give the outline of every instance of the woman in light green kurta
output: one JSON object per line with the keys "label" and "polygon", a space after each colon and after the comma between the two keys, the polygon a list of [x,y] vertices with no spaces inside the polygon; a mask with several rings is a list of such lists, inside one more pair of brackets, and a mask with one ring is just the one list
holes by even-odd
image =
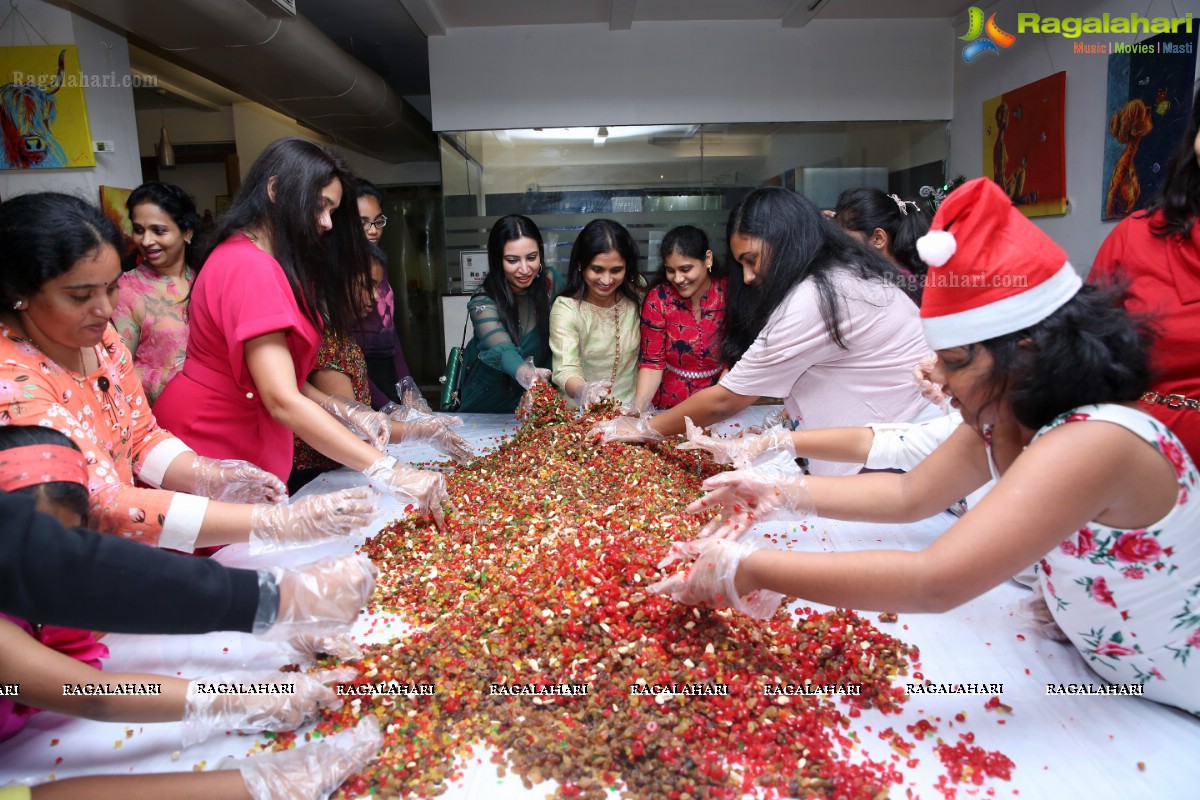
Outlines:
{"label": "woman in light green kurta", "polygon": [[624,403],[632,402],[635,390],[640,341],[640,281],[636,270],[638,251],[633,238],[623,226],[613,220],[599,219],[591,222],[582,229],[573,246],[565,291],[555,302],[550,314],[550,346],[553,353],[553,381],[575,406],[587,406],[610,395]]}
{"label": "woman in light green kurta", "polygon": [[489,271],[480,290],[469,300],[468,309],[474,335],[464,351],[460,411],[471,413],[502,413],[514,411],[521,396],[535,378],[549,381],[551,358],[549,331],[550,304],[562,289],[563,279],[554,269],[544,266],[544,247],[540,230],[527,216],[509,215],[497,221],[489,234],[488,247]]}

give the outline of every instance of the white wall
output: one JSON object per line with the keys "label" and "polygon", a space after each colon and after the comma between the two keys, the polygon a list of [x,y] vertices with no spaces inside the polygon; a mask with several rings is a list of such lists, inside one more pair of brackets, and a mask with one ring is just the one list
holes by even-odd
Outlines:
{"label": "white wall", "polygon": [[948,120],[952,110],[952,59],[956,54],[948,20],[816,21],[801,29],[784,29],[776,22],[757,21],[666,23],[638,23],[630,31],[610,31],[606,25],[558,25],[457,29],[429,40],[433,128],[440,131],[517,128],[709,122],[855,120]]}
{"label": "white wall", "polygon": [[[115,152],[97,154],[95,168],[12,170],[0,170],[0,196],[5,198],[24,193],[49,190],[69,192],[98,202],[98,186],[134,187],[140,182],[141,176],[131,88],[127,86],[96,87],[85,85],[85,95],[92,140],[109,140],[115,144]],[[17,7],[35,29],[51,44],[75,44],[78,49],[81,72],[87,75],[116,75],[116,83],[129,74],[128,46],[123,37],[62,9],[37,0],[22,0]],[[7,44],[42,44],[41,40],[13,42],[6,31],[5,36]],[[10,19],[9,26],[19,25],[17,21]],[[88,79],[85,84],[99,82]]]}
{"label": "white wall", "polygon": [[[1099,54],[1074,54],[1072,41],[1056,34],[1020,34],[1013,46],[996,56],[983,54],[967,65],[954,50],[954,107],[949,175],[981,176],[983,168],[981,103],[990,98],[1063,70],[1067,71],[1065,120],[1066,178],[1069,207],[1066,215],[1032,219],[1066,250],[1071,261],[1082,274],[1088,270],[1100,245],[1115,223],[1100,220],[1104,142],[1107,133],[1106,102],[1108,55]],[[1195,7],[1194,2],[1155,0],[1134,4],[1121,0],[1000,0],[986,9],[1004,30],[1016,34],[1017,12],[1059,17],[1099,16],[1106,13],[1127,18],[1134,11],[1145,17],[1176,17]],[[1147,36],[1085,35],[1076,41],[1136,41]],[[965,33],[965,26],[955,33]]]}

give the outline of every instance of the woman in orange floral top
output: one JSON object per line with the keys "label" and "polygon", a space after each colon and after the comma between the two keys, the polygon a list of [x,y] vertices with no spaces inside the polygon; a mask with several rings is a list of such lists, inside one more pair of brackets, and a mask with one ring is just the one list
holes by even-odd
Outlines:
{"label": "woman in orange floral top", "polygon": [[[37,424],[61,431],[79,446],[89,467],[89,526],[157,546],[185,550],[240,541],[267,547],[307,543],[350,532],[365,522],[371,505],[365,490],[348,490],[280,506],[287,492],[278,479],[247,463],[202,458],[157,424],[133,367],[132,358],[110,324],[118,288],[120,232],[97,208],[70,195],[44,193],[21,195],[0,205],[0,245],[6,257],[0,262],[0,424]],[[134,486],[135,477],[144,485],[163,489]]]}

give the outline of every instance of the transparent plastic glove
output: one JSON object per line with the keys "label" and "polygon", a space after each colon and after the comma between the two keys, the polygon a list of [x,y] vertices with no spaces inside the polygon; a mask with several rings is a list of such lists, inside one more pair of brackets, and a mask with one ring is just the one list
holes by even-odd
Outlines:
{"label": "transparent plastic glove", "polygon": [[251,556],[274,550],[307,546],[346,536],[367,525],[375,515],[377,508],[369,490],[363,486],[324,494],[308,496],[287,505],[269,506],[255,506],[252,511],[249,541]]}
{"label": "transparent plastic glove", "polygon": [[757,619],[767,619],[774,615],[783,598],[782,594],[764,589],[756,590],[744,596],[738,596],[734,582],[738,567],[744,558],[763,547],[761,540],[751,538],[739,541],[712,538],[686,543],[675,543],[669,555],[659,565],[660,569],[676,561],[691,561],[689,567],[649,586],[648,591],[670,597],[676,601],[688,605],[703,605],[716,608],[728,607]]}
{"label": "transparent plastic glove", "polygon": [[950,410],[947,397],[944,393],[942,385],[931,381],[930,376],[936,364],[938,357],[936,353],[930,353],[919,361],[913,370],[913,376],[921,394],[926,400],[947,412]]}
{"label": "transparent plastic glove", "polygon": [[368,715],[362,718],[355,727],[292,750],[262,753],[241,761],[221,763],[221,768],[235,768],[240,771],[248,793],[255,800],[324,800],[352,775],[361,770],[375,758],[384,741],[376,717]]}
{"label": "transparent plastic glove", "polygon": [[406,406],[389,403],[382,409],[395,423],[400,423],[400,427],[393,426],[393,440],[397,443],[420,444],[428,444],[460,463],[467,461],[474,455],[473,448],[467,440],[450,430],[449,426],[432,415]]}
{"label": "transparent plastic glove", "polygon": [[612,382],[608,380],[592,381],[583,383],[570,397],[580,409],[584,409],[607,398],[611,392]]}
{"label": "transparent plastic glove", "polygon": [[322,656],[332,656],[342,661],[355,660],[362,657],[363,653],[361,646],[352,640],[348,634],[332,635],[301,634],[284,643],[286,649],[304,664],[313,664]]}
{"label": "transparent plastic glove", "polygon": [[688,513],[699,514],[716,507],[720,513],[701,529],[697,538],[726,538],[737,539],[753,526],[781,510],[802,514],[811,514],[815,507],[803,476],[783,474],[774,469],[746,468],[718,474],[707,479],[702,486],[707,493],[687,507]]}
{"label": "transparent plastic glove", "polygon": [[378,450],[382,450],[388,443],[391,433],[391,421],[385,413],[375,411],[368,406],[343,396],[334,395],[327,397],[320,406],[358,436],[366,441]]}
{"label": "transparent plastic glove", "polygon": [[444,476],[436,472],[420,470],[400,465],[394,457],[383,456],[363,471],[370,479],[382,488],[393,493],[402,494],[416,501],[416,505],[419,510],[429,510],[433,516],[438,527],[444,526],[444,513],[441,505],[450,503]]}
{"label": "transparent plastic glove", "polygon": [[431,408],[411,376],[407,376],[396,385],[397,395],[401,400],[401,405],[422,413],[429,415],[442,424],[451,427],[461,425],[463,421],[461,417],[457,416],[433,412]]}
{"label": "transparent plastic glove", "polygon": [[746,434],[736,437],[717,437],[704,434],[703,429],[693,423],[690,418],[685,417],[685,424],[687,441],[677,446],[680,450],[704,450],[710,453],[716,462],[722,464],[732,464],[736,470],[749,466],[759,456],[768,452],[787,453],[793,460],[797,455],[791,433],[782,427],[773,427],[758,435]]}
{"label": "transparent plastic glove", "polygon": [[515,379],[527,392],[536,381],[550,382],[552,374],[551,370],[543,368],[536,367],[532,358],[527,358],[523,364],[517,369]]}
{"label": "transparent plastic glove", "polygon": [[263,503],[284,503],[288,496],[286,485],[276,476],[247,461],[231,459],[219,460],[196,455],[193,464],[193,484],[190,493],[221,502],[254,504]]}
{"label": "transparent plastic glove", "polygon": [[1032,593],[1022,598],[1018,605],[1020,616],[1024,618],[1038,634],[1047,639],[1062,642],[1069,642],[1069,637],[1065,634],[1052,615],[1039,584],[1032,587]]}
{"label": "transparent plastic glove", "polygon": [[606,444],[612,442],[625,442],[629,443],[648,442],[661,440],[666,438],[649,424],[649,418],[643,417],[619,416],[609,420],[598,423],[589,431],[589,438],[600,438],[600,444]]}
{"label": "transparent plastic glove", "polygon": [[624,416],[643,417],[653,416],[657,411],[650,401],[639,401],[635,399],[634,401],[623,405],[619,410],[619,413]]}
{"label": "transparent plastic glove", "polygon": [[278,608],[273,620],[266,630],[254,629],[260,638],[274,641],[341,636],[346,633],[373,592],[378,571],[366,556],[355,555],[320,560],[300,567],[289,568],[277,567],[267,570],[274,578],[278,591]]}
{"label": "transparent plastic glove", "polygon": [[[352,680],[358,672],[351,668],[341,668],[326,672],[313,674],[266,671],[235,672],[191,681],[188,686],[182,720],[182,740],[185,747],[204,740],[219,732],[230,730],[246,732],[294,730],[322,708],[340,709],[343,702],[328,685]],[[246,693],[238,693],[239,685],[247,687]],[[264,684],[271,684],[278,689],[270,689]]]}

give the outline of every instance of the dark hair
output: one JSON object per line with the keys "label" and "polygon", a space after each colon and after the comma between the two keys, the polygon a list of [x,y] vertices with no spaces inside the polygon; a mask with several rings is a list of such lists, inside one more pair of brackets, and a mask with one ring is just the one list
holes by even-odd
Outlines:
{"label": "dark hair", "polygon": [[383,197],[380,191],[372,182],[360,178],[357,180],[355,200],[366,197],[374,198],[382,208],[383,202]]}
{"label": "dark hair", "polygon": [[[660,242],[659,251],[659,267],[653,277],[652,286],[660,285],[666,281],[666,259],[673,254],[678,254],[683,257],[698,260],[702,265],[711,249],[707,234],[699,228],[688,224],[670,229]],[[715,257],[713,267],[714,274],[720,274]]]}
{"label": "dark hair", "polygon": [[539,363],[550,358],[549,337],[550,290],[547,281],[542,278],[546,266],[543,237],[535,223],[526,216],[513,214],[500,218],[493,226],[489,234],[487,248],[489,270],[482,283],[480,292],[490,297],[495,304],[500,321],[514,344],[519,345],[520,337],[516,297],[507,281],[503,267],[503,254],[506,243],[522,238],[530,238],[536,242],[542,269],[526,291],[533,299],[541,350]]}
{"label": "dark hair", "polygon": [[981,346],[991,354],[994,363],[985,380],[989,390],[989,406],[1006,397],[1019,424],[1036,431],[1064,412],[1088,404],[1136,401],[1149,388],[1152,376],[1149,353],[1156,332],[1147,318],[1135,317],[1124,308],[1124,289],[1118,285],[1099,286],[1085,284],[1072,299],[1039,323],[1021,331],[998,337],[971,346],[967,361],[953,369],[966,367]]}
{"label": "dark hair", "polygon": [[[63,507],[69,511],[77,514],[86,522],[89,510],[89,495],[87,487],[77,483],[62,481],[53,481],[15,489],[13,493],[26,495],[35,498],[44,497],[46,502]],[[79,447],[70,438],[56,430],[36,425],[0,425],[0,451],[26,446],[51,445],[65,446],[81,452]]]}
{"label": "dark hair", "polygon": [[1200,85],[1199,83],[1193,100],[1190,123],[1184,136],[1168,164],[1166,180],[1159,195],[1151,203],[1144,214],[1148,215],[1159,209],[1163,215],[1162,225],[1155,227],[1154,233],[1161,237],[1173,236],[1188,237],[1200,216],[1200,163],[1195,148],[1195,142],[1200,132]]}
{"label": "dark hair", "polygon": [[842,315],[841,300],[833,284],[834,270],[840,270],[861,279],[898,284],[902,279],[895,267],[872,249],[849,236],[807,199],[789,190],[777,187],[754,189],[732,209],[726,228],[727,242],[738,234],[761,240],[763,249],[759,280],[753,285],[745,285],[742,269],[731,252],[723,331],[722,362],[734,365],[757,337],[773,313],[797,284],[808,279],[815,281],[821,316],[830,337],[839,347],[846,348],[841,329]]}
{"label": "dark hair", "polygon": [[181,187],[163,182],[153,181],[144,183],[132,191],[126,202],[126,208],[132,218],[133,211],[138,205],[149,203],[158,207],[168,215],[183,233],[192,232],[194,240],[189,243],[185,241],[184,252],[185,263],[196,271],[200,268],[199,252],[203,250],[202,241],[196,238],[202,234],[200,219],[194,201]]}
{"label": "dark hair", "polygon": [[368,247],[369,259],[373,262],[377,262],[386,269],[388,263],[388,258],[386,254],[379,245],[368,240]]}
{"label": "dark hair", "polygon": [[[318,327],[322,320],[334,333],[348,334],[358,318],[361,302],[356,299],[357,289],[370,281],[370,266],[367,245],[354,201],[358,184],[343,159],[322,146],[301,137],[289,137],[271,143],[252,165],[212,239],[217,245],[242,230],[256,225],[267,228],[272,254],[283,270],[300,310]],[[331,214],[332,230],[322,233],[316,224],[322,189],[335,179],[341,183],[343,200]],[[272,179],[275,202],[270,199],[267,186]]]}
{"label": "dark hair", "polygon": [[638,290],[639,279],[637,267],[638,259],[638,248],[632,236],[624,226],[610,219],[596,219],[586,224],[575,239],[569,261],[569,270],[563,294],[577,300],[587,299],[588,287],[583,278],[583,269],[597,256],[614,250],[623,258],[626,267],[624,277],[617,291],[635,303],[640,309],[641,301]]}
{"label": "dark hair", "polygon": [[121,252],[122,236],[115,224],[96,206],[78,197],[59,193],[46,192],[20,195],[0,204],[0,303],[9,308],[17,298],[27,298],[41,290],[45,283],[69,271],[81,259],[94,253],[106,244]]}
{"label": "dark hair", "polygon": [[[923,276],[928,269],[917,253],[916,241],[929,230],[931,219],[916,202],[899,200],[896,195],[889,195],[876,188],[865,187],[843,191],[838,197],[834,219],[846,230],[859,233],[869,238],[877,228],[887,232],[889,242],[888,249],[892,258],[915,276]],[[919,298],[920,291],[918,281],[909,293]]]}

